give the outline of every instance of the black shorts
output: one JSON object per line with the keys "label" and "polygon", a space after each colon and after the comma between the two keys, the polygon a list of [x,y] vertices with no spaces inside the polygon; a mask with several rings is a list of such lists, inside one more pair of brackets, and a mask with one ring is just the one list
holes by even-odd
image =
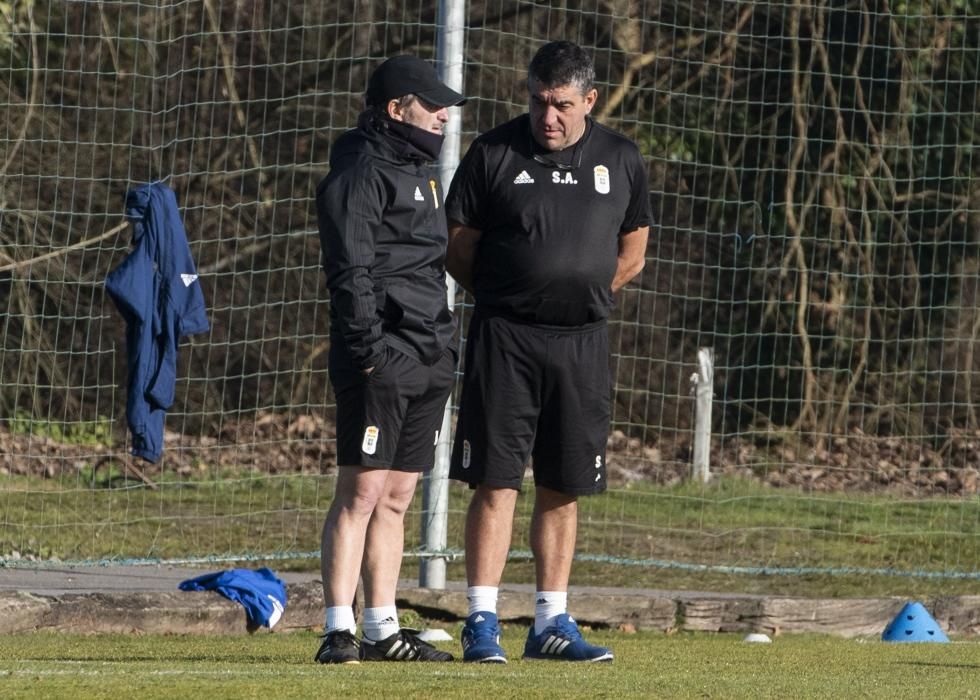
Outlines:
{"label": "black shorts", "polygon": [[569,495],[580,495],[604,492],[606,485],[605,451],[609,427],[611,393],[608,332],[606,322],[571,328],[523,324],[496,316],[482,317],[477,313],[471,321],[466,351],[465,375],[449,476],[471,484],[520,489],[528,459],[532,457],[535,484]]}
{"label": "black shorts", "polygon": [[335,391],[337,407],[337,465],[392,469],[408,472],[424,472],[433,468],[436,442],[454,377],[457,355],[449,347],[435,364],[428,366],[390,346],[382,359],[369,376],[349,368],[343,372],[331,371],[331,381]]}

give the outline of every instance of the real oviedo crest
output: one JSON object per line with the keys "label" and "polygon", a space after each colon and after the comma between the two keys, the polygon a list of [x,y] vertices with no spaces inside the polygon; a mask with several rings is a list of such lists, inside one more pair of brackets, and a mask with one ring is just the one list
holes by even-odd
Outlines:
{"label": "real oviedo crest", "polygon": [[603,194],[608,194],[610,191],[610,184],[609,171],[607,167],[603,165],[596,165],[594,168],[594,184],[596,192]]}

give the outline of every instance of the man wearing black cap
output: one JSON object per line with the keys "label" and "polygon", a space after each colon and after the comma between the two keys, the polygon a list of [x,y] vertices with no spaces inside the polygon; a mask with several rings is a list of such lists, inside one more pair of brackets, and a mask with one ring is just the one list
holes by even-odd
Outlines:
{"label": "man wearing black cap", "polygon": [[[447,233],[440,181],[432,163],[438,159],[450,106],[463,104],[465,98],[442,83],[430,64],[412,55],[390,57],[371,74],[358,127],[342,135],[331,148],[330,172],[317,189],[317,210],[324,268],[331,297],[329,375],[336,396],[338,473],[334,499],[326,516],[322,537],[322,576],[326,608],[325,636],[315,659],[322,663],[355,663],[361,660],[448,661],[453,657],[419,639],[414,631],[400,628],[394,599],[404,544],[403,520],[421,473],[433,468],[435,446],[456,363],[455,321],[448,307],[445,274]],[[353,604],[359,575],[364,578],[363,640],[357,640]]]}

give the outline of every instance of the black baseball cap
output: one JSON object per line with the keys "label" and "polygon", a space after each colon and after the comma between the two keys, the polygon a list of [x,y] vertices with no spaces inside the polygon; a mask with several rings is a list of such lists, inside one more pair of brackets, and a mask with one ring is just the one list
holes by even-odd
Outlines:
{"label": "black baseball cap", "polygon": [[387,104],[390,100],[413,94],[429,104],[439,107],[445,107],[463,104],[467,99],[441,82],[433,66],[424,60],[412,55],[400,55],[389,58],[374,70],[369,79],[366,95],[367,104],[373,106]]}

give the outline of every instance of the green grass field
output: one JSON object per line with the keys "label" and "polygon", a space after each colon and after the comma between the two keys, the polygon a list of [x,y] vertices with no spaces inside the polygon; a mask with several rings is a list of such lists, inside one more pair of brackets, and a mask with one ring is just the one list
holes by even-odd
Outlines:
{"label": "green grass field", "polygon": [[[190,698],[205,693],[208,700],[227,698],[489,698],[858,698],[980,698],[976,680],[980,675],[980,646],[974,643],[926,644],[889,644],[876,641],[807,636],[778,636],[772,644],[750,644],[733,635],[714,635],[590,632],[589,639],[612,646],[617,656],[613,664],[578,664],[519,661],[525,628],[509,627],[504,630],[503,644],[514,661],[506,665],[364,663],[356,666],[326,667],[311,662],[319,640],[311,633],[267,634],[211,637],[47,634],[0,636],[0,697],[10,700],[17,698],[139,698]],[[444,647],[457,653],[457,644],[447,643]]]}
{"label": "green grass field", "polygon": [[[39,634],[0,636],[0,698],[176,698],[206,692],[209,698],[403,697],[683,697],[715,698],[878,697],[980,697],[975,681],[980,665],[980,645],[971,641],[924,645],[786,635],[765,646],[743,643],[740,636],[591,631],[590,640],[612,646],[618,657],[613,665],[576,665],[518,661],[526,629],[509,625],[502,640],[514,661],[506,666],[365,664],[355,667],[320,667],[311,661],[319,640],[311,633],[200,637],[180,636]],[[902,595],[908,599],[976,592],[976,580],[847,574],[848,566],[973,570],[980,559],[980,502],[948,499],[904,500],[858,494],[816,495],[723,479],[705,488],[691,484],[666,488],[635,486],[581,502],[579,552],[593,557],[576,563],[572,584],[825,596]],[[332,495],[331,477],[259,475],[163,482],[156,491],[132,483],[92,484],[79,480],[0,478],[0,555],[15,550],[44,558],[109,560],[135,557],[178,558],[194,555],[269,552],[287,556],[316,550],[322,517]],[[614,557],[738,566],[839,567],[840,574],[756,575],[615,564]],[[449,547],[459,547],[468,491],[451,488]],[[525,493],[518,506],[514,547],[525,550],[531,502]],[[507,582],[533,581],[532,563],[518,557],[507,566]],[[300,557],[269,562],[279,570],[317,567],[316,558]],[[421,517],[417,501],[406,523],[410,547],[417,543]],[[448,578],[463,580],[462,561],[449,564]],[[413,577],[416,563],[409,557],[402,575]],[[459,625],[448,628],[458,640]]]}
{"label": "green grass field", "polygon": [[[822,596],[895,596],[922,597],[976,592],[977,579],[937,576],[944,571],[974,572],[980,559],[980,502],[976,499],[931,498],[915,500],[863,494],[810,494],[791,489],[776,489],[746,480],[719,479],[707,485],[690,484],[668,487],[637,485],[581,500],[578,554],[586,559],[575,564],[572,583],[598,585]],[[7,476],[0,478],[0,559],[13,551],[43,559],[76,560],[175,559],[245,555],[276,557],[270,564],[279,569],[315,569],[321,522],[333,494],[332,476],[228,475],[220,477],[160,480],[158,490],[116,479],[94,482],[81,478],[44,479]],[[532,488],[527,488],[518,503],[513,545],[518,556],[508,567],[509,582],[533,581],[532,566],[518,555],[527,548]],[[449,548],[461,551],[463,519],[470,492],[455,483],[450,489]],[[408,559],[402,573],[411,578],[417,569],[410,552],[421,540],[421,493],[406,520]],[[460,559],[449,565],[450,579],[464,578]],[[870,575],[861,569],[893,569],[896,575]],[[791,575],[765,574],[770,566],[795,572]],[[932,578],[900,575],[916,571],[933,573]],[[755,574],[734,573],[723,567],[744,567]],[[649,562],[675,562],[689,567],[656,565]],[[692,565],[715,567],[697,571]]]}

